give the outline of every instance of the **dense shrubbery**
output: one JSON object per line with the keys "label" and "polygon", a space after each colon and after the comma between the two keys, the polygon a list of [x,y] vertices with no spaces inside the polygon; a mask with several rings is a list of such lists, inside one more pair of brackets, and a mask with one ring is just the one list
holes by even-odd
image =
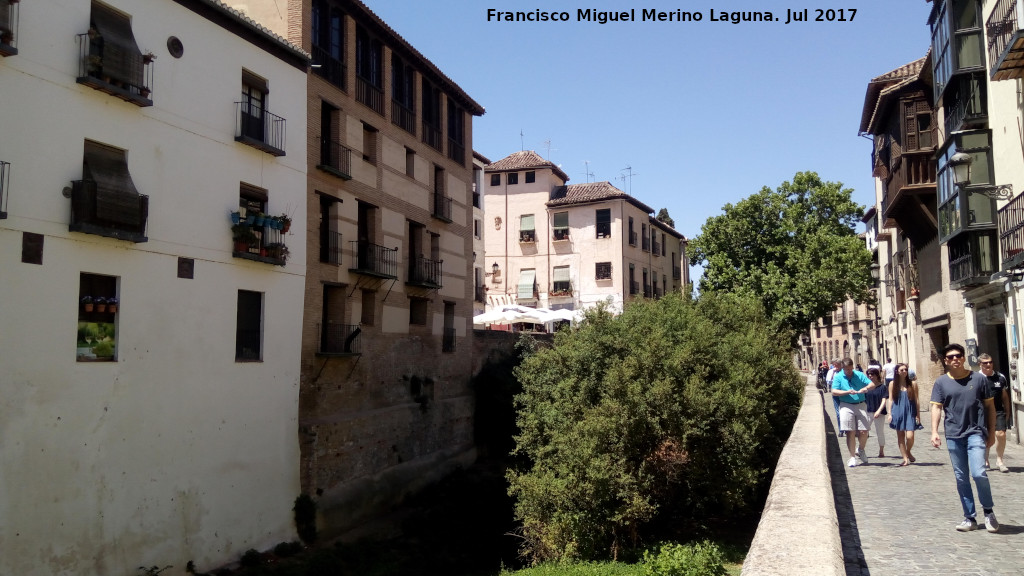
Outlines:
{"label": "dense shrubbery", "polygon": [[677,295],[630,305],[619,318],[600,311],[591,312],[582,326],[557,333],[554,346],[533,351],[515,371],[524,389],[516,398],[519,430],[516,452],[527,464],[509,473],[510,492],[516,499],[516,517],[521,522],[525,553],[534,561],[607,558],[642,545],[660,519],[663,524],[699,523],[704,517],[748,509],[773,466],[791,428],[799,402],[799,379],[791,363],[787,340],[769,329],[760,304],[754,297],[708,293],[696,301]]}
{"label": "dense shrubbery", "polygon": [[661,546],[657,554],[653,554],[648,551],[644,552],[642,567],[644,576],[726,576],[727,572],[725,568],[723,555],[715,544],[706,541],[685,546],[677,543],[668,543]]}

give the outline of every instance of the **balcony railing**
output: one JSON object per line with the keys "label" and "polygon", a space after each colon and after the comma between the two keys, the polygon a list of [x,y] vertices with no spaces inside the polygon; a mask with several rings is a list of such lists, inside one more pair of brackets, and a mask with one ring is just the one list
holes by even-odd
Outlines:
{"label": "balcony railing", "polygon": [[456,349],[456,332],[455,328],[444,328],[442,336],[442,353],[453,353]]}
{"label": "balcony railing", "polygon": [[282,266],[286,264],[290,252],[284,242],[285,236],[282,229],[271,223],[271,218],[261,223],[257,216],[232,225],[233,241],[232,257]]}
{"label": "balcony railing", "polygon": [[332,84],[344,90],[346,89],[346,66],[344,62],[331,56],[330,52],[319,46],[313,44],[312,49],[313,62],[317,67],[312,68],[313,73],[323,78]]}
{"label": "balcony railing", "polygon": [[836,311],[834,314],[836,324],[837,323],[842,323],[846,322],[846,315],[845,311]]}
{"label": "balcony railing", "polygon": [[442,149],[442,134],[441,130],[424,120],[421,124],[423,136],[422,134],[423,142],[439,151]]}
{"label": "balcony railing", "polygon": [[415,112],[397,101],[392,100],[391,110],[393,123],[411,134],[415,135]]}
{"label": "balcony railing", "polygon": [[986,22],[986,29],[988,41],[988,61],[990,65],[990,78],[995,81],[1015,79],[1024,77],[1024,36],[1020,33],[1024,25],[1024,3],[1019,0],[998,0]]}
{"label": "balcony railing", "polygon": [[351,157],[352,153],[351,149],[338,142],[325,138],[321,138],[320,162],[317,166],[317,168],[325,171],[346,180],[352,179],[351,164]]}
{"label": "balcony railing", "polygon": [[646,284],[643,287],[643,296],[646,298],[651,298],[652,296],[652,288],[650,285]]}
{"label": "balcony railing", "polygon": [[235,140],[275,156],[285,156],[286,120],[267,111],[254,102],[248,101],[235,102],[236,108],[236,127]]}
{"label": "balcony railing", "polygon": [[328,231],[322,233],[321,237],[320,256],[320,262],[338,265],[342,264],[342,235],[340,232]]}
{"label": "balcony railing", "polygon": [[549,291],[548,296],[553,298],[564,297],[570,297],[574,294],[574,290],[569,282],[561,283],[560,282],[554,284],[551,290]]}
{"label": "balcony railing", "polygon": [[962,241],[955,246],[949,243],[949,252],[950,287],[956,289],[988,283],[992,274],[996,272],[994,258],[983,258],[981,253],[972,245],[973,238],[969,237],[966,241]]}
{"label": "balcony railing", "polygon": [[89,180],[79,180],[72,183],[70,231],[92,234],[136,242],[146,242],[146,228],[148,217],[148,196],[144,195],[111,192],[98,190],[96,182]]}
{"label": "balcony railing", "polygon": [[519,243],[532,243],[536,242],[536,230],[521,230],[519,234]]}
{"label": "balcony railing", "polygon": [[637,233],[634,231],[630,231],[629,234],[629,245],[632,246],[636,246],[637,242]]}
{"label": "balcony railing", "polygon": [[362,77],[356,77],[356,99],[380,115],[384,115],[383,96],[383,91]]}
{"label": "balcony railing", "polygon": [[641,248],[643,251],[648,252],[650,251],[650,240],[648,237],[644,236],[642,239]]}
{"label": "balcony railing", "polygon": [[465,147],[463,143],[459,142],[452,138],[448,138],[448,157],[460,164],[465,164]]}
{"label": "balcony railing", "polygon": [[18,52],[17,45],[19,14],[19,9],[20,3],[16,1],[12,1],[0,2],[0,19],[0,56],[5,56],[16,55]]}
{"label": "balcony railing", "polygon": [[442,287],[442,260],[432,260],[418,256],[411,260],[409,266],[407,283],[436,289]]}
{"label": "balcony railing", "polygon": [[[964,95],[960,100],[951,105],[945,107],[946,112],[944,125],[945,129],[945,134],[950,134],[959,130],[965,129],[971,126],[977,126],[977,122],[987,117],[986,104],[983,100],[977,99],[972,95]],[[964,79],[959,81],[969,84]]]}
{"label": "balcony railing", "polygon": [[10,163],[2,161],[0,161],[0,219],[3,219],[7,218],[7,206],[9,194],[9,186],[11,167]]}
{"label": "balcony railing", "polygon": [[661,247],[660,243],[655,240],[653,241],[652,242],[652,253],[657,256],[661,256]]}
{"label": "balcony railing", "polygon": [[359,335],[362,329],[357,325],[337,324],[328,324],[318,325],[318,330],[320,334],[320,340],[317,355],[359,355],[361,351]]}
{"label": "balcony railing", "polygon": [[554,228],[553,231],[553,241],[568,241],[570,238],[569,228]]}
{"label": "balcony railing", "polygon": [[141,107],[153,106],[150,96],[153,84],[152,54],[130,54],[120,51],[116,60],[111,56],[104,57],[102,45],[87,33],[77,35],[79,50],[79,67],[76,82],[85,85]]}
{"label": "balcony railing", "polygon": [[250,329],[246,330],[240,329],[236,333],[236,360],[241,361],[257,361],[261,360],[261,331],[257,329]]}
{"label": "balcony railing", "polygon": [[673,279],[676,280],[681,280],[681,267],[679,266],[675,266],[674,264],[673,269]]}
{"label": "balcony railing", "polygon": [[1000,209],[997,214],[1000,249],[1002,257],[1002,270],[1009,270],[1020,267],[1024,262],[1024,194],[1017,196]]}
{"label": "balcony railing", "polygon": [[474,292],[474,298],[476,302],[485,303],[486,301],[486,287],[481,285],[482,286],[476,286]]}
{"label": "balcony railing", "polygon": [[629,291],[630,295],[635,295],[640,292],[639,291],[639,282],[635,281],[630,281],[629,284]]}
{"label": "balcony railing", "polygon": [[448,222],[452,222],[452,199],[447,197],[442,193],[435,192],[433,195],[433,210],[432,215],[437,218]]}
{"label": "balcony railing", "polygon": [[936,162],[931,151],[923,152],[905,152],[897,162],[897,164],[887,185],[887,190],[882,205],[882,215],[888,218],[888,213],[891,208],[901,201],[908,188],[923,187],[934,187],[936,183]]}
{"label": "balcony railing", "polygon": [[356,267],[349,270],[357,273],[384,278],[392,279],[397,278],[397,248],[391,249],[365,241],[351,241],[353,251],[356,255],[355,262]]}

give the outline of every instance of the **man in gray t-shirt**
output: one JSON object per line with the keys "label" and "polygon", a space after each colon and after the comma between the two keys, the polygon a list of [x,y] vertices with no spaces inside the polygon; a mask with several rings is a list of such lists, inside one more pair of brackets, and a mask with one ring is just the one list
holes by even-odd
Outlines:
{"label": "man in gray t-shirt", "polygon": [[977,529],[975,502],[970,482],[973,477],[984,512],[986,529],[990,532],[998,532],[999,525],[994,514],[991,489],[985,466],[985,456],[995,437],[995,409],[991,385],[985,375],[965,369],[965,350],[960,344],[949,344],[942,351],[948,372],[935,381],[931,397],[932,413],[932,445],[938,449],[942,441],[938,431],[940,420],[944,420],[945,437],[965,518],[955,529],[964,532]]}

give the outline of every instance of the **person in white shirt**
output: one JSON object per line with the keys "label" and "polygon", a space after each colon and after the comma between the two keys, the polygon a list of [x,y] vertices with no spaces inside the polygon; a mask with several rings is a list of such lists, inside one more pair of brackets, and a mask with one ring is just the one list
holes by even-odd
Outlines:
{"label": "person in white shirt", "polygon": [[894,379],[895,373],[896,363],[892,361],[891,357],[886,357],[886,363],[882,367],[884,374],[885,381],[886,387]]}

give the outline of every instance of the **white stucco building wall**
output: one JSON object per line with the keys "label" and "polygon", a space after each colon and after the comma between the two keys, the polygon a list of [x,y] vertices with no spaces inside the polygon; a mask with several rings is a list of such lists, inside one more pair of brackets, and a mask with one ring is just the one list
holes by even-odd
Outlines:
{"label": "white stucco building wall", "polygon": [[[0,160],[11,163],[7,218],[0,220],[0,292],[5,296],[0,311],[0,365],[0,575],[129,574],[142,565],[175,565],[167,574],[181,574],[190,559],[201,571],[235,559],[248,548],[264,548],[295,537],[291,509],[299,490],[297,424],[300,339],[305,267],[305,208],[306,118],[304,53],[259,31],[213,3],[163,0],[112,0],[106,5],[130,17],[132,33],[142,53],[154,53],[151,106],[141,107],[79,83],[79,53],[75,38],[89,29],[92,4],[86,0],[21,3],[17,54],[0,59],[0,81],[7,105],[0,109]],[[133,184],[149,201],[145,243],[69,231],[71,201],[61,193],[82,177],[86,139],[124,150]],[[234,257],[229,211],[238,209],[241,183],[266,190],[268,214],[290,213],[294,225],[283,238],[291,253],[285,266]],[[113,278],[120,309],[112,316],[117,351],[112,361],[79,361],[75,325],[81,320],[80,283],[83,274]],[[241,98],[243,68],[265,80],[268,90],[266,109],[286,120],[285,155],[276,157],[236,141],[236,104]],[[259,361],[236,361],[239,290],[260,294]],[[41,264],[22,262],[32,238],[41,240]],[[184,50],[179,59],[169,54],[168,38],[178,37]]]}

